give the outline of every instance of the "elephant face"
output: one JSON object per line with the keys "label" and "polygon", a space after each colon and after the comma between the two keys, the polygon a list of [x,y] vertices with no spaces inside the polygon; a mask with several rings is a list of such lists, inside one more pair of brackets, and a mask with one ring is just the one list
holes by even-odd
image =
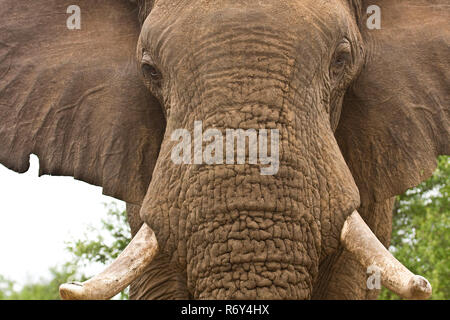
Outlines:
{"label": "elephant face", "polygon": [[[82,30],[68,30],[63,14],[70,1],[50,0],[30,3],[26,10],[14,0],[2,0],[0,43],[0,162],[16,172],[26,172],[30,153],[38,154],[41,174],[66,175],[103,187],[104,193],[142,207],[138,213],[144,225],[128,250],[108,272],[123,275],[118,290],[140,275],[155,255],[155,237],[159,246],[158,274],[169,268],[192,298],[308,299],[321,290],[339,291],[330,272],[349,274],[338,259],[343,246],[365,265],[388,253],[354,212],[357,208],[375,232],[390,199],[428,177],[434,170],[436,155],[449,153],[448,70],[448,12],[444,6],[424,5],[423,1],[375,1],[383,10],[382,30],[367,30],[365,11],[369,4],[361,0],[205,1],[146,0],[80,1]],[[385,283],[410,298],[424,282],[410,276],[407,270],[383,258]],[[108,273],[81,287],[64,287],[62,292],[73,297],[108,297],[114,292],[92,295],[110,285]],[[239,151],[239,136],[243,134],[244,152]],[[162,282],[142,280],[142,285]],[[260,155],[271,153],[270,161]],[[137,248],[148,248],[144,255]],[[376,235],[389,239],[388,233]]]}
{"label": "elephant face", "polygon": [[[141,217],[155,232],[160,243],[181,270],[187,270],[188,288],[195,298],[309,298],[320,260],[338,247],[340,231],[345,220],[359,205],[359,194],[350,172],[345,163],[333,134],[337,124],[345,90],[361,65],[361,40],[349,8],[338,2],[321,5],[314,1],[279,1],[260,6],[251,1],[207,4],[197,1],[180,10],[166,10],[169,1],[160,1],[155,7],[144,23],[139,41],[137,56],[142,65],[145,82],[165,110],[167,125],[154,175],[141,211]],[[225,138],[227,129],[276,129],[279,133],[279,169],[275,175],[261,175],[261,165],[243,164],[174,164],[170,157],[177,142],[169,139],[175,130],[183,128],[193,133],[195,121],[202,121],[203,131],[212,128],[219,130]],[[322,16],[323,22],[316,17],[322,9],[329,14]]]}

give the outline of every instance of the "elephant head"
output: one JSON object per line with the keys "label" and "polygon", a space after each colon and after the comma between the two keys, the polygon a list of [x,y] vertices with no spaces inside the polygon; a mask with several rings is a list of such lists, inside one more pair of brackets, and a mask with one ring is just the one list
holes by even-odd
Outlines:
{"label": "elephant head", "polygon": [[[144,224],[124,253],[106,271],[85,283],[62,285],[61,292],[64,298],[109,298],[142,274],[155,257],[157,247],[178,274],[189,297],[204,299],[310,299],[325,281],[321,275],[331,257],[344,248],[364,266],[376,263],[381,268],[384,285],[407,298],[424,298],[432,292],[425,279],[413,275],[389,254],[366,224],[376,212],[363,213],[363,221],[356,211],[383,203],[432,175],[438,155],[449,153],[449,8],[424,1],[292,0],[273,1],[197,0],[78,1],[81,12],[81,30],[69,30],[66,25],[68,1],[44,0],[23,2],[0,0],[0,162],[14,171],[26,172],[31,152],[40,158],[40,174],[67,175],[103,187],[104,193],[141,207],[139,215]],[[260,174],[266,163],[251,161],[250,150],[241,156],[246,161],[205,161],[203,151],[209,142],[195,137],[198,122],[204,131],[213,129],[215,141],[232,129],[258,133],[259,143],[264,132],[278,133],[278,148],[270,146],[272,154],[278,150],[274,175]],[[173,154],[178,142],[172,138],[177,130],[194,134],[193,160],[174,161]],[[376,3],[383,11],[381,30],[369,30],[366,26],[366,7]],[[234,160],[239,154],[235,147],[225,152],[225,143],[210,154],[225,154]],[[256,143],[249,134],[249,147]]]}

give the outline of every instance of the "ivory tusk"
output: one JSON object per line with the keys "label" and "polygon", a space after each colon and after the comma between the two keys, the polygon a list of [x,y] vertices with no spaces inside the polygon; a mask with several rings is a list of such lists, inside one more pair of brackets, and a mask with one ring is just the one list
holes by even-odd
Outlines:
{"label": "ivory tusk", "polygon": [[381,282],[385,287],[403,298],[410,299],[428,299],[432,293],[432,288],[430,284],[426,279],[411,272],[394,257],[382,244],[373,233],[356,210],[347,219],[343,227],[341,234],[341,242],[346,250],[352,253],[362,265],[366,268],[370,266],[377,266],[381,273]]}
{"label": "ivory tusk", "polygon": [[105,300],[113,297],[124,289],[134,280],[141,275],[156,255],[158,248],[157,240],[153,231],[144,223],[140,230],[125,249],[111,265],[106,268],[103,272],[82,283],[72,283],[62,284],[59,289],[60,295],[63,300]]}

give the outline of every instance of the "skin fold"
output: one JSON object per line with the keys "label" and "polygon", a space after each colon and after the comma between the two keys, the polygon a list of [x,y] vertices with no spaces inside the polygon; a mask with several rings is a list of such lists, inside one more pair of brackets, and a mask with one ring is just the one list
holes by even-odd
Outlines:
{"label": "skin fold", "polygon": [[[127,202],[128,220],[134,237],[144,222],[154,231],[160,248],[156,258],[130,286],[130,299],[375,299],[379,292],[366,289],[367,273],[351,254],[341,247],[339,238],[345,220],[356,209],[384,246],[389,246],[394,196],[428,178],[435,168],[437,155],[450,153],[449,138],[449,10],[443,1],[425,1],[287,0],[267,1],[245,0],[173,0],[99,1],[95,4],[81,0],[82,30],[68,31],[62,14],[70,2],[50,0],[24,8],[12,0],[1,0],[0,35],[0,162],[16,172],[27,172],[29,154],[34,153],[40,158],[40,174],[67,175],[103,187],[104,193]],[[170,137],[176,129],[194,130],[194,121],[202,121],[203,130],[218,129],[224,136],[227,129],[277,129],[280,135],[279,170],[275,175],[260,175],[260,164],[174,164],[170,155],[177,142]],[[383,10],[381,30],[368,30],[366,8],[374,3]],[[30,24],[18,24],[26,19]]]}

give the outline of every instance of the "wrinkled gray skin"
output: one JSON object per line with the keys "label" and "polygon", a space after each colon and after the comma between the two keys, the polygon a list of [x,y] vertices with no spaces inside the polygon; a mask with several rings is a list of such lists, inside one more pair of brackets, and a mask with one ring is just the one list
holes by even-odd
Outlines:
{"label": "wrinkled gray skin", "polygon": [[[383,10],[383,29],[369,32],[365,26],[365,10],[370,3],[356,0],[281,0],[267,1],[245,0],[137,0],[141,25],[137,48],[132,36],[138,27],[127,23],[131,5],[122,1],[111,1],[110,14],[102,14],[106,21],[120,20],[121,26],[104,24],[89,9],[84,22],[89,33],[55,33],[48,23],[36,23],[43,28],[37,40],[9,18],[24,12],[14,1],[4,0],[13,10],[3,28],[5,59],[0,61],[0,73],[8,84],[0,88],[0,97],[7,97],[0,111],[0,143],[6,147],[0,150],[0,162],[19,172],[27,171],[27,154],[36,153],[41,161],[41,173],[72,175],[79,179],[103,186],[105,193],[126,200],[132,234],[136,233],[142,223],[148,224],[155,232],[160,248],[158,256],[143,275],[131,285],[131,299],[355,299],[376,298],[377,291],[367,291],[365,270],[338,243],[344,220],[356,209],[386,247],[390,239],[393,197],[428,177],[434,169],[436,155],[449,153],[448,102],[450,97],[448,81],[449,47],[448,8],[419,1],[375,1]],[[171,151],[177,142],[170,139],[173,130],[183,128],[193,132],[194,121],[203,121],[203,129],[278,129],[280,133],[280,164],[278,174],[262,177],[259,165],[175,165],[171,159]],[[31,71],[20,73],[29,62],[44,69],[36,82]],[[12,51],[20,34],[31,44],[18,54]],[[143,77],[135,75],[128,54],[132,50]],[[83,46],[77,51],[66,51],[67,43]],[[23,104],[35,108],[21,115]],[[54,98],[42,101],[36,98],[46,94]],[[45,85],[47,78],[53,85],[51,92]],[[55,13],[39,12],[42,19]],[[100,1],[95,9],[104,8],[106,2]],[[107,68],[119,71],[112,77]],[[104,30],[98,38],[95,30]],[[72,64],[78,60],[84,68]],[[80,92],[74,99],[71,91]]]}
{"label": "wrinkled gray skin", "polygon": [[[321,8],[313,1],[268,3],[260,7],[250,8],[244,3],[234,3],[227,8],[217,2],[208,5],[204,2],[169,11],[162,2],[157,3],[144,24],[138,46],[138,60],[147,59],[165,75],[170,72],[170,79],[163,78],[159,86],[149,79],[147,83],[163,103],[167,117],[166,133],[148,192],[139,216],[154,230],[173,268],[186,271],[188,276],[184,284],[193,298],[241,299],[248,298],[306,299],[311,297],[312,286],[317,276],[320,261],[338,247],[338,238],[345,219],[359,204],[358,190],[340,152],[333,134],[344,91],[362,62],[359,47],[350,47],[349,42],[358,43],[359,36],[346,8],[334,3]],[[192,133],[194,121],[203,121],[203,128],[232,129],[278,129],[281,137],[279,172],[273,176],[262,176],[258,167],[249,165],[173,165],[170,156],[175,143],[166,137],[179,128],[188,128]],[[327,24],[322,25],[307,18],[320,13]],[[306,15],[302,22],[285,23],[302,14]],[[183,50],[186,41],[193,45]],[[336,47],[343,52],[329,50]],[[348,63],[343,69],[339,63]]]}

